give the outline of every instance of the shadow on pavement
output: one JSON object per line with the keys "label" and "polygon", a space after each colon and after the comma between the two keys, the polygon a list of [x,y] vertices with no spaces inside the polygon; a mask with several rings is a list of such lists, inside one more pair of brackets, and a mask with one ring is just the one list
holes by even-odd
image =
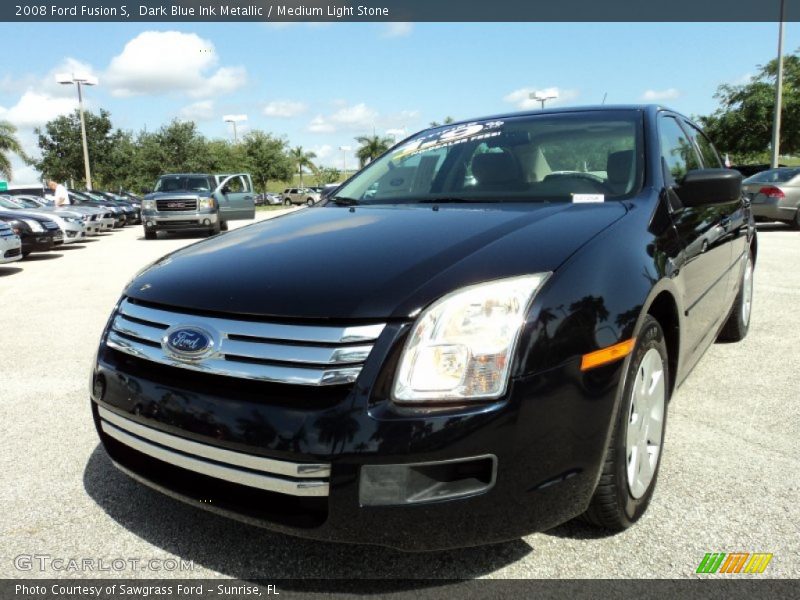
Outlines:
{"label": "shadow on pavement", "polygon": [[12,267],[0,266],[0,277],[11,275],[23,271],[24,269],[16,267]]}
{"label": "shadow on pavement", "polygon": [[[490,546],[424,553],[406,553],[378,546],[339,544],[296,538],[251,526],[204,511],[163,495],[133,480],[115,468],[102,447],[98,444],[85,466],[83,481],[86,492],[109,516],[133,534],[153,545],[202,567],[238,579],[335,579],[347,581],[349,592],[357,592],[359,578],[364,580],[362,593],[374,593],[376,585],[385,589],[413,589],[445,585],[448,579],[470,579],[490,573],[522,559],[533,550],[522,539]],[[315,582],[312,587],[318,588],[321,584],[336,588],[336,582]],[[310,583],[297,582],[298,588],[305,589]],[[386,579],[385,583],[374,581]]]}
{"label": "shadow on pavement", "polygon": [[[34,262],[41,261],[50,260],[63,257],[63,255],[59,253],[49,252],[43,253],[33,253],[22,259],[27,262]],[[59,248],[59,252],[62,250]]]}

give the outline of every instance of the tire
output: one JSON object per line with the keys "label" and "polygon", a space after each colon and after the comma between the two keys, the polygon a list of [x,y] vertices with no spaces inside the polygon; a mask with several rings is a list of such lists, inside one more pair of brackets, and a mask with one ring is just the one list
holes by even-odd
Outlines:
{"label": "tire", "polygon": [[227,221],[222,221],[220,224],[220,230],[223,231],[228,231],[228,225]]}
{"label": "tire", "polygon": [[219,221],[218,221],[209,229],[208,234],[208,236],[211,237],[215,235],[218,235],[221,231],[221,225]]}
{"label": "tire", "polygon": [[[629,528],[644,514],[653,496],[661,460],[669,397],[670,381],[668,354],[662,329],[658,321],[647,315],[631,356],[624,380],[621,400],[599,481],[586,512],[582,516],[583,520],[597,527],[616,532]],[[640,462],[637,457],[647,455],[647,462]],[[649,380],[649,386],[642,385]]]}
{"label": "tire", "polygon": [[797,230],[800,230],[800,205],[796,211],[796,212],[794,220],[791,223],[792,227]]}
{"label": "tire", "polygon": [[291,204],[291,203],[290,199],[286,198],[283,203],[285,207],[286,206],[290,206]]}
{"label": "tire", "polygon": [[158,232],[154,231],[145,230],[144,235],[145,239],[148,240],[153,240],[157,239],[157,233]]}
{"label": "tire", "polygon": [[314,205],[314,201],[313,198],[308,198],[306,201],[307,206],[309,206],[309,207]]}
{"label": "tire", "polygon": [[754,267],[752,257],[752,253],[748,251],[747,257],[738,292],[727,320],[717,338],[717,342],[739,342],[748,334],[752,310],[753,278]]}

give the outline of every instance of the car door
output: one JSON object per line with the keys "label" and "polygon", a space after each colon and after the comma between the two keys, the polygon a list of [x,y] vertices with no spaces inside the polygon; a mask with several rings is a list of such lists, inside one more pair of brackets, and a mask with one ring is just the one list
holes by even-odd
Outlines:
{"label": "car door", "polygon": [[[730,245],[730,261],[729,268],[730,272],[727,298],[721,309],[726,313],[723,317],[727,316],[727,307],[731,306],[738,291],[740,281],[739,274],[744,263],[744,259],[749,251],[748,230],[750,223],[750,203],[743,198],[739,200],[724,204],[718,204],[717,208],[722,214],[722,221],[724,232],[724,242]],[[691,122],[683,119],[683,126],[693,141],[699,153],[704,168],[709,169],[713,168],[718,169],[724,168],[718,153],[711,142],[704,133]]]}
{"label": "car door", "polygon": [[[684,339],[690,362],[694,361],[711,341],[722,319],[728,297],[729,281],[729,267],[731,260],[731,246],[726,240],[725,233],[730,224],[729,206],[710,203],[694,207],[682,206],[678,200],[670,203],[673,207],[672,219],[683,247],[678,263],[679,272],[678,285],[682,288],[686,325]],[[658,121],[662,165],[668,194],[675,200],[680,182],[688,171],[701,168],[702,164],[696,148],[676,116],[662,112]]]}
{"label": "car door", "polygon": [[247,219],[252,219],[255,215],[254,198],[250,176],[246,174],[235,174],[221,177],[218,199],[220,208],[220,215],[223,221]]}

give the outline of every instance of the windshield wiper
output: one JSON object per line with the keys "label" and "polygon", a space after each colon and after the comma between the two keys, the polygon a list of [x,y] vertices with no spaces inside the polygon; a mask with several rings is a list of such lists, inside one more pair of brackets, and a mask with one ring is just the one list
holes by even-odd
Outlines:
{"label": "windshield wiper", "polygon": [[473,198],[451,197],[446,196],[444,197],[422,198],[416,201],[416,203],[423,204],[434,204],[457,203],[487,203],[496,202],[493,200],[482,198]]}
{"label": "windshield wiper", "polygon": [[340,196],[335,196],[329,199],[339,206],[349,206],[358,205],[359,201],[357,199]]}

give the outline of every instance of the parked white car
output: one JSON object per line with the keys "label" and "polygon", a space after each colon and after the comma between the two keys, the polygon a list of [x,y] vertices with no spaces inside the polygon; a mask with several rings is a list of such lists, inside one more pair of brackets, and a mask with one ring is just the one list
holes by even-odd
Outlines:
{"label": "parked white car", "polygon": [[22,259],[21,244],[21,239],[6,222],[0,220],[0,264],[10,263]]}

